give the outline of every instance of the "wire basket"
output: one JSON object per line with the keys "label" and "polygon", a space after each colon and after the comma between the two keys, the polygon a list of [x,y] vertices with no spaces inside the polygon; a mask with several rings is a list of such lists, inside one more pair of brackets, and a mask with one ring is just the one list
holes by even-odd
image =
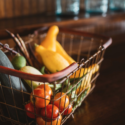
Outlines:
{"label": "wire basket", "polygon": [[[10,86],[6,86],[2,84],[2,80],[0,83],[0,96],[0,116],[2,121],[6,121],[8,120],[15,124],[36,124],[36,118],[41,117],[46,121],[45,124],[48,125],[52,125],[54,124],[59,125],[64,123],[75,111],[81,104],[87,95],[92,91],[95,86],[95,84],[96,80],[99,75],[99,72],[105,51],[110,44],[112,43],[112,39],[99,35],[85,32],[77,31],[72,31],[74,30],[60,28],[60,33],[58,34],[57,39],[70,56],[76,60],[76,62],[70,65],[70,66],[63,70],[56,73],[50,74],[40,75],[36,75],[25,73],[15,70],[6,67],[0,66],[0,73],[2,74],[6,74],[8,75],[9,81]],[[44,117],[44,118],[40,115],[34,113],[35,117],[35,119],[31,119],[26,115],[26,111],[24,107],[26,103],[30,100],[31,91],[24,91],[22,85],[22,79],[26,79],[31,81],[32,90],[33,92],[33,86],[32,82],[34,81],[43,82],[44,84],[44,90],[45,88],[45,83],[48,82],[52,84],[54,86],[53,91],[53,95],[50,100],[48,100],[53,106],[58,99],[59,101],[59,106],[60,114],[55,120],[52,115],[51,119]],[[40,44],[41,42],[45,37],[48,30],[48,28],[42,28],[35,31],[34,34],[29,35],[27,41],[25,41],[27,48],[29,48],[31,55],[30,55],[34,66],[38,68],[40,68],[40,66],[35,56],[34,55],[34,43]],[[15,89],[11,83],[10,77],[11,77],[14,76],[20,81],[20,84],[18,85],[18,89]],[[64,112],[68,109],[69,105],[65,104],[67,95],[69,99],[69,104],[71,104],[73,109],[71,113],[67,115],[64,115]],[[6,56],[7,54],[9,58],[13,58],[13,54],[7,51],[6,52]],[[64,102],[61,103],[62,98],[64,98],[65,96],[64,107],[62,111],[60,110],[63,103]],[[55,99],[55,95],[60,92],[61,94],[60,98]],[[58,85],[62,86],[58,89],[56,89],[57,84]],[[33,95],[33,99],[37,96]],[[17,50],[16,46],[13,48]],[[59,118],[61,114],[61,121]],[[42,98],[42,99],[47,100],[46,98]],[[46,106],[46,101],[45,100],[45,104]],[[45,113],[46,111],[46,107],[45,108]],[[36,109],[34,105],[35,111]],[[40,98],[42,97],[37,97]],[[56,121],[55,123],[53,122]]]}

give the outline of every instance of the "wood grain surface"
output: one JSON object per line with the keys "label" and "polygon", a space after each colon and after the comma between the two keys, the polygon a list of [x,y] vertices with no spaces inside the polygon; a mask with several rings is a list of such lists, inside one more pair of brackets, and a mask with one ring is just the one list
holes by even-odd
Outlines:
{"label": "wood grain surface", "polygon": [[81,107],[77,109],[74,115],[74,119],[70,118],[65,124],[66,125],[111,125],[124,125],[125,121],[124,117],[125,115],[125,98],[124,94],[125,82],[124,75],[125,77],[125,48],[124,50],[125,44],[125,37],[124,39],[120,39],[120,36],[118,41],[117,39],[117,44],[115,44],[108,48],[105,54],[104,61],[102,64],[100,75],[97,81],[97,82],[96,86],[94,90],[84,102]]}
{"label": "wood grain surface", "polygon": [[5,0],[5,11],[4,9],[5,13],[5,17],[8,18],[12,18],[14,15],[14,1],[12,0]]}
{"label": "wood grain surface", "polygon": [[13,0],[14,2],[14,9],[17,11],[14,11],[14,15],[12,16],[19,17],[17,16],[22,16],[23,14],[23,1],[21,0]]}
{"label": "wood grain surface", "polygon": [[[55,7],[56,3],[55,5],[56,0],[0,0],[0,19],[7,18],[26,16],[30,15],[39,14],[43,14],[43,12],[50,15],[50,14],[54,14],[55,12]],[[84,0],[81,0],[80,3],[80,8],[83,9],[84,9]]]}
{"label": "wood grain surface", "polygon": [[[100,30],[103,31],[104,34],[115,34],[115,32],[119,34],[125,30],[124,27],[125,13],[109,14],[105,17],[99,16],[101,15],[96,16],[92,15],[91,18],[87,18],[81,13],[78,17],[77,16],[78,20],[75,20],[74,17],[70,17],[68,18],[64,17],[48,16],[41,16],[43,15],[35,16],[28,16],[19,18],[9,19],[5,20],[7,19],[0,20],[0,39],[3,39],[8,37],[8,35],[5,31],[6,28],[14,33],[18,33],[22,36],[27,35],[30,33],[33,33],[34,30],[38,28],[48,26],[55,25],[55,24],[61,27],[66,28],[64,27],[68,28],[68,27],[70,28],[82,30],[89,31],[94,32],[92,31],[100,33]],[[120,31],[118,30],[120,27]]]}
{"label": "wood grain surface", "polygon": [[0,17],[3,18],[5,17],[5,5],[4,1],[6,0],[0,0]]}

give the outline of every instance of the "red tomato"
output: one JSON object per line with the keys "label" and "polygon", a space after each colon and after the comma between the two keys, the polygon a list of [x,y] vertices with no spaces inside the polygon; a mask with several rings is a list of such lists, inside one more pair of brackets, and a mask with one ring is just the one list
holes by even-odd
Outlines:
{"label": "red tomato", "polygon": [[[40,115],[41,113],[41,116],[42,114],[44,121],[46,116],[48,119],[47,121],[51,121],[53,115],[53,120],[57,118],[59,114],[59,111],[58,107],[57,107],[54,105],[50,104],[46,106],[46,111],[45,108],[41,109]],[[52,112],[53,109],[53,114]]]}
{"label": "red tomato", "polygon": [[65,111],[64,110],[64,115],[69,115],[72,111],[72,106],[71,103]]}
{"label": "red tomato", "polygon": [[51,122],[45,122],[41,117],[37,117],[37,119],[36,120],[38,125],[56,125],[61,125],[62,117],[60,114],[59,117],[53,121],[52,122],[52,124],[51,123]]}
{"label": "red tomato", "polygon": [[[36,88],[36,90],[35,88],[31,94],[30,99],[30,100],[33,105],[35,102],[35,106],[38,108],[43,108],[49,104],[50,100],[50,96],[46,91],[45,93],[44,89]],[[35,95],[33,98],[33,93]],[[37,98],[37,96],[38,96],[38,97]]]}
{"label": "red tomato", "polygon": [[[25,113],[27,114],[27,116],[31,118],[35,118],[35,114],[39,114],[39,109],[37,108],[36,107],[34,111],[34,106],[30,103],[26,104],[25,107],[26,111],[30,111]],[[31,113],[30,114],[30,112],[31,112]],[[32,113],[33,113],[33,114],[32,115]],[[37,115],[36,116],[37,118]]]}
{"label": "red tomato", "polygon": [[[60,92],[56,94],[54,98],[54,105],[56,105],[60,110],[61,111],[63,111],[69,104],[69,97],[64,93],[63,93]],[[61,99],[58,98],[62,97],[61,98]],[[57,99],[58,99],[58,100],[57,101]],[[61,108],[59,108],[59,107],[60,107]]]}
{"label": "red tomato", "polygon": [[[52,89],[46,84],[45,83],[45,88],[46,92],[48,92],[51,97],[53,94]],[[44,84],[40,85],[36,88],[38,88],[44,89]]]}

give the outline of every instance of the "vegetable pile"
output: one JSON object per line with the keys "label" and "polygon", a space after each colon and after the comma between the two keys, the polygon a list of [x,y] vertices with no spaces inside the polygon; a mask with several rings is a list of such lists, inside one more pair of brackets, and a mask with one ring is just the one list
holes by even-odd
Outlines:
{"label": "vegetable pile", "polygon": [[[39,85],[37,88],[36,87],[33,91],[30,96],[30,101],[29,103],[25,105],[25,108],[27,112],[27,116],[31,118],[36,118],[38,125],[44,125],[46,120],[47,124],[51,124],[51,120],[53,125],[55,124],[56,125],[56,124],[60,125],[62,118],[61,114],[60,113],[59,106],[60,108],[59,101],[60,103],[59,99],[58,101],[54,101],[54,103],[55,104],[51,104],[52,102],[51,100],[53,96],[53,92],[51,88],[46,84],[41,84],[43,85]],[[65,109],[64,104],[65,100],[65,96],[62,98],[61,99],[61,109]],[[56,97],[61,97],[61,95],[59,92],[55,97],[54,100],[55,100]],[[67,95],[67,103],[65,104],[69,105],[69,99]]]}
{"label": "vegetable pile", "polygon": [[[93,65],[87,68],[82,68],[76,71],[76,73],[72,74],[68,79],[61,84],[56,84],[54,87],[54,84],[50,83],[46,83],[28,80],[24,79],[23,82],[29,86],[32,91],[32,87],[33,87],[33,91],[31,93],[29,98],[30,102],[25,105],[25,108],[27,116],[33,119],[37,118],[36,119],[38,125],[44,125],[46,121],[48,125],[50,125],[52,121],[52,125],[60,125],[63,116],[68,115],[78,106],[80,106],[83,99],[89,91],[91,87],[91,83],[90,85],[91,79],[93,74],[99,70],[99,65],[97,64],[93,64]],[[53,73],[58,72],[64,69],[76,61],[70,57],[66,52],[61,45],[56,39],[58,32],[59,34],[59,30],[58,26],[53,25],[55,26],[51,26],[45,38],[41,43],[40,45],[35,44],[35,55],[37,59],[41,65],[41,70],[39,70],[32,66],[29,66],[25,63],[27,62],[25,58],[19,54],[18,54],[13,58],[11,62],[12,62],[14,68],[23,72],[38,75],[42,75],[48,73]],[[77,96],[82,92],[82,93],[78,98]],[[44,71],[47,70],[48,72]],[[81,91],[86,90],[83,92]],[[75,78],[75,83],[74,81]],[[75,84],[78,83],[77,85]]]}

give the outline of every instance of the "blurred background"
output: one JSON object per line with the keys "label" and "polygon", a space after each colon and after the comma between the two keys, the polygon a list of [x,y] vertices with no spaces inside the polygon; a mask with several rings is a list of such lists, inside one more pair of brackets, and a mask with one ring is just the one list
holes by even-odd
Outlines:
{"label": "blurred background", "polygon": [[124,11],[125,9],[125,0],[0,0],[0,19],[11,18],[15,17],[19,17],[33,15],[70,15],[78,15],[79,13],[84,14],[85,12],[85,11],[89,13],[106,13],[110,11]]}
{"label": "blurred background", "polygon": [[[12,41],[13,41],[10,37],[5,31],[6,28],[15,34],[19,33],[24,40],[24,41],[28,39],[28,35],[33,33],[33,31],[41,27],[49,26],[53,25],[57,25],[64,28],[69,28],[75,30],[101,34],[111,37],[113,40],[113,44],[107,49],[104,60],[100,71],[100,75],[97,81],[97,85],[93,93],[89,95],[80,108],[75,112],[74,116],[75,116],[73,121],[71,117],[65,124],[70,125],[77,125],[79,122],[79,125],[123,125],[125,124],[125,118],[124,120],[125,112],[125,99],[124,94],[125,82],[124,78],[125,74],[125,40],[125,0],[0,0],[0,41],[4,43],[8,43],[13,48]],[[0,122],[1,125],[5,125],[6,123]]]}
{"label": "blurred background", "polygon": [[37,25],[42,23],[57,22],[67,20],[77,20],[83,18],[87,18],[95,16],[100,16],[100,15],[104,17],[107,15],[109,15],[117,13],[123,13],[125,10],[125,0],[0,0],[0,31],[1,29],[10,28],[15,28],[20,26],[33,25],[37,24]]}
{"label": "blurred background", "polygon": [[[116,15],[124,14],[125,10],[125,0],[0,0],[0,39],[5,38],[7,38],[7,35],[5,34],[4,29],[11,29],[15,34],[15,30],[16,28],[16,32],[20,32],[21,35],[26,35],[31,32],[33,32],[33,30],[46,25],[49,26],[56,23],[57,25],[64,26],[64,25],[70,28],[71,28],[88,31],[91,32],[95,32],[95,31],[100,33],[103,32],[103,34],[114,34],[119,32],[119,27],[121,32],[122,31],[124,30],[124,18],[125,17],[121,16],[120,17],[121,20],[117,22],[110,19],[108,23],[104,23],[104,18],[105,20],[109,19],[107,17],[115,16],[117,20],[119,17]],[[103,21],[91,21],[93,20],[91,19],[96,17],[102,17]],[[84,23],[85,20],[80,21],[83,23],[79,24],[72,21],[77,21],[81,19],[88,19],[89,21]],[[68,25],[68,23],[65,22],[61,23],[58,23],[63,21],[71,21]],[[73,25],[74,26],[70,25],[69,24],[73,24]],[[19,30],[17,29],[23,29],[21,30],[17,31]],[[112,32],[109,31],[112,30]]]}

